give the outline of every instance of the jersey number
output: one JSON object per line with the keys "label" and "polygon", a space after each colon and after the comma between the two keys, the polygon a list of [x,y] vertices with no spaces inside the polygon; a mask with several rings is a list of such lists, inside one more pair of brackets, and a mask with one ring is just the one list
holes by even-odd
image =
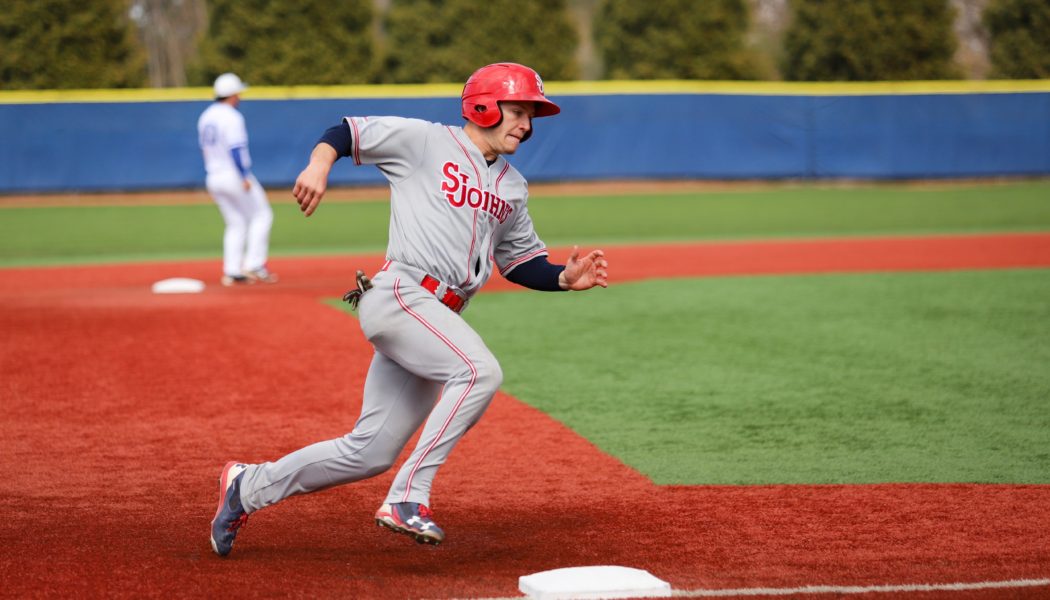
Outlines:
{"label": "jersey number", "polygon": [[217,131],[215,126],[208,124],[202,130],[200,136],[200,144],[203,146],[210,146],[215,145],[217,138]]}

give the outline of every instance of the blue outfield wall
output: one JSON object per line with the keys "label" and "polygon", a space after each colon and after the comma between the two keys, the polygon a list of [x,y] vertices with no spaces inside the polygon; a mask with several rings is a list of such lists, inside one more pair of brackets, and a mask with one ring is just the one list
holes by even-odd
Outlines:
{"label": "blue outfield wall", "polygon": [[[887,179],[1050,175],[1050,85],[1031,91],[896,93],[771,93],[697,93],[632,91],[620,93],[548,93],[563,109],[561,116],[535,120],[536,135],[511,160],[531,182],[634,179],[825,179],[842,178]],[[0,193],[203,188],[204,173],[196,139],[196,121],[208,99],[128,101],[17,101],[0,94]],[[461,125],[456,95],[409,97],[345,97],[254,99],[250,89],[241,105],[248,127],[255,174],[268,187],[290,187],[321,133],[345,115],[399,115]],[[333,170],[331,185],[363,185],[383,182],[379,171],[343,160]]]}

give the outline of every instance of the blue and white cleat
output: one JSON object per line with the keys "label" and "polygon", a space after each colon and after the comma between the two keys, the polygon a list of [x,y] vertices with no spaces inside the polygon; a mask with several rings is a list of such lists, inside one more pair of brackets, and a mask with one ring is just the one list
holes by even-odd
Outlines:
{"label": "blue and white cleat", "polygon": [[262,267],[244,274],[253,283],[261,283],[270,284],[277,283],[279,279],[277,274],[268,271],[266,267]]}
{"label": "blue and white cleat", "polygon": [[240,498],[240,485],[241,477],[248,465],[235,462],[229,462],[224,467],[219,479],[219,495],[217,511],[211,523],[211,530],[210,539],[213,550],[218,556],[227,556],[231,551],[238,529],[247,522],[248,514],[244,511]]}
{"label": "blue and white cleat", "polygon": [[445,535],[442,529],[433,521],[431,512],[426,505],[409,502],[385,504],[377,511],[375,518],[377,525],[386,527],[396,532],[406,534],[413,538],[419,543],[436,545],[444,541]]}

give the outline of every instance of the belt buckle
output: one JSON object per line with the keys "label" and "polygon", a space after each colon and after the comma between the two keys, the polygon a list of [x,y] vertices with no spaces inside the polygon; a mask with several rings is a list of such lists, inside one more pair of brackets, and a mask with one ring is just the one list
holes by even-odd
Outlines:
{"label": "belt buckle", "polygon": [[421,285],[436,297],[447,307],[457,313],[461,311],[465,303],[464,299],[454,292],[450,287],[446,285],[445,293],[439,297],[437,293],[441,284],[439,280],[427,274],[422,278]]}
{"label": "belt buckle", "polygon": [[441,300],[443,304],[444,304],[452,310],[457,313],[461,311],[464,305],[464,300],[450,288],[447,288],[445,293]]}

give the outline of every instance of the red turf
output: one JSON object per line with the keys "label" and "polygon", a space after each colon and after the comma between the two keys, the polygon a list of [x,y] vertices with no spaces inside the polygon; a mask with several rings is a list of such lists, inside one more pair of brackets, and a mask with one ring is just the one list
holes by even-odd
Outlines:
{"label": "red turf", "polygon": [[[357,416],[360,388],[371,351],[353,320],[317,301],[342,294],[356,268],[376,269],[381,257],[272,260],[283,281],[275,286],[227,289],[212,285],[201,295],[155,296],[148,284],[171,275],[215,280],[215,262],[0,270],[0,378],[5,418],[0,423],[0,466],[6,474],[0,498],[0,586],[3,596],[440,598],[517,595],[518,576],[565,566],[613,564],[647,569],[679,589],[937,583],[1050,577],[1050,486],[942,485],[659,487],[534,409],[501,395],[477,427],[465,437],[436,481],[432,507],[450,539],[433,549],[378,529],[371,518],[393,474],[289,501],[254,515],[227,560],[212,555],[207,535],[219,470],[227,460],[264,461],[308,443],[345,434]],[[739,243],[608,249],[614,282],[641,277],[742,273],[1050,266],[1050,234],[879,240]],[[1050,587],[1007,591],[912,594],[914,598],[1046,597]]]}

